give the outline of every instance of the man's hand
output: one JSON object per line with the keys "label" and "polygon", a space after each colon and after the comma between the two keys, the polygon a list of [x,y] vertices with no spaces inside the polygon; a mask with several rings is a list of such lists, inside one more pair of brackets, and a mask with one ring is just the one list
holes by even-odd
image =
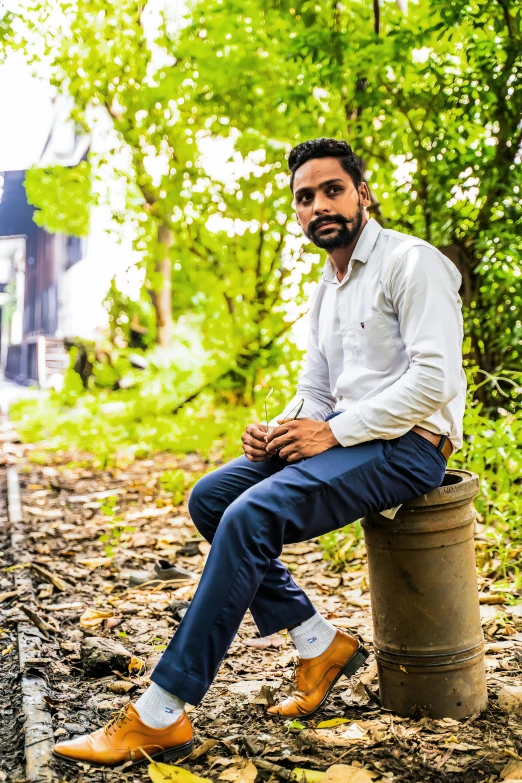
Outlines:
{"label": "man's hand", "polygon": [[245,455],[251,462],[261,462],[270,459],[272,455],[267,452],[266,443],[267,427],[263,424],[249,424],[242,436],[242,444]]}
{"label": "man's hand", "polygon": [[[340,446],[328,423],[305,418],[286,422],[270,432],[266,437],[267,443],[267,451],[271,454],[277,454],[290,463],[319,454],[335,446]],[[278,423],[284,421],[280,419]]]}

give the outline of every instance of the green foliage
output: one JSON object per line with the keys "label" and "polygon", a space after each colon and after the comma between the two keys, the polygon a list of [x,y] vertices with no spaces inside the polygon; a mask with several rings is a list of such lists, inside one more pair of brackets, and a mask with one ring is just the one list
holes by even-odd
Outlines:
{"label": "green foliage", "polygon": [[[152,367],[141,374],[140,381],[133,387],[116,392],[96,387],[84,392],[72,409],[69,404],[69,391],[62,400],[62,393],[51,392],[45,398],[21,401],[12,406],[10,414],[26,442],[42,443],[48,451],[78,450],[95,465],[102,467],[112,464],[123,464],[158,451],[170,451],[177,454],[198,452],[209,459],[221,455],[226,459],[241,453],[240,435],[247,423],[258,418],[253,408],[230,405],[224,400],[220,404],[211,376],[204,376],[201,371],[167,367]],[[207,384],[208,389],[197,396],[193,403],[182,404],[193,393]],[[68,378],[74,378],[75,372],[69,369]],[[66,389],[73,385],[67,380]],[[219,367],[214,372],[219,375]]]}
{"label": "green foliage", "polygon": [[89,232],[91,197],[91,167],[87,161],[81,161],[78,165],[71,167],[55,166],[45,169],[36,168],[28,170],[24,182],[29,203],[33,204],[36,208],[33,218],[36,223],[52,233],[62,233],[82,237],[87,236]]}
{"label": "green foliage", "polygon": [[3,61],[6,51],[4,44],[5,40],[11,37],[12,33],[12,25],[15,18],[15,14],[7,9],[3,3],[0,3],[0,63]]}
{"label": "green foliage", "polygon": [[108,528],[107,532],[101,535],[98,540],[105,545],[104,550],[106,556],[112,558],[119,543],[123,533],[133,533],[136,529],[135,527],[126,525],[122,517],[116,514],[117,496],[109,496],[105,501],[100,510],[103,515],[108,518]]}
{"label": "green foliage", "polygon": [[172,503],[175,505],[179,505],[183,499],[186,481],[184,472],[181,470],[166,470],[159,478],[159,483],[162,489],[171,495]]}
{"label": "green foliage", "polygon": [[61,403],[65,406],[70,407],[74,407],[80,397],[84,392],[84,386],[80,375],[73,369],[77,359],[78,351],[78,347],[72,347],[69,353],[69,367],[64,376],[64,384],[60,394]]}
{"label": "green foliage", "polygon": [[113,278],[109,290],[104,301],[104,306],[108,313],[111,343],[115,345],[126,345],[132,348],[148,349],[155,345],[157,333],[156,322],[153,304],[147,289],[142,289],[140,299],[136,301],[122,294],[118,289]]}
{"label": "green foliage", "polygon": [[[173,27],[167,13],[160,26],[147,27],[147,3],[131,0],[109,5],[103,0],[58,1],[64,25],[38,1],[23,11],[17,38],[33,63],[44,57],[57,87],[68,92],[74,103],[73,118],[89,129],[92,106],[108,114],[119,143],[90,163],[100,172],[104,166],[126,187],[125,205],[114,210],[114,218],[137,225],[136,243],[146,269],[143,312],[149,345],[164,328],[151,329],[147,303],[175,320],[189,312],[200,317],[206,349],[230,361],[226,369],[229,390],[251,405],[266,368],[278,361],[278,341],[289,325],[282,320],[291,303],[291,321],[305,310],[309,282],[316,279],[320,256],[301,242],[295,227],[285,171],[285,154],[294,143],[322,134],[348,138],[364,160],[373,199],[372,213],[385,225],[419,235],[446,250],[463,274],[467,361],[491,373],[519,368],[521,352],[522,202],[520,157],[522,101],[522,17],[520,0],[502,3],[450,0],[410,1],[407,16],[393,2],[380,3],[379,25],[371,3],[352,0],[337,5],[250,0],[198,0],[191,5],[183,27]],[[62,198],[42,181],[38,187],[43,198],[59,203],[43,220],[51,225],[56,211],[75,228],[78,199]],[[135,313],[126,312],[129,303],[112,296],[112,330],[125,332]],[[202,155],[228,163],[220,169],[206,164]],[[121,149],[132,164],[122,172]],[[173,292],[167,299],[155,295],[166,287]]]}
{"label": "green foliage", "polygon": [[[502,407],[498,409],[498,418],[493,418],[485,413],[483,405],[475,399],[470,399],[466,410],[464,426],[467,434],[462,449],[451,458],[449,467],[457,467],[475,472],[479,476],[480,493],[475,503],[487,545],[487,556],[481,558],[484,569],[498,573],[506,578],[509,567],[511,575],[518,574],[522,563],[522,498],[517,491],[522,471],[522,412],[511,413]],[[480,380],[476,371],[469,374],[471,391]]]}
{"label": "green foliage", "polygon": [[50,462],[50,454],[45,451],[35,450],[31,451],[28,457],[29,462],[36,465],[48,465]]}
{"label": "green foliage", "polygon": [[357,520],[353,524],[326,534],[320,537],[319,543],[324,553],[325,558],[330,561],[331,567],[335,570],[343,570],[350,566],[360,562],[360,558],[364,557],[364,539],[361,521]]}

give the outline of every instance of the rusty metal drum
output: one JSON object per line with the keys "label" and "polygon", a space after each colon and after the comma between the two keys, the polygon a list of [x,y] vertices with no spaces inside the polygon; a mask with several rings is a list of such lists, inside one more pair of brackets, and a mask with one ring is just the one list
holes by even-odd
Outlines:
{"label": "rusty metal drum", "polygon": [[474,545],[474,520],[473,499],[479,493],[478,477],[469,471],[448,470],[441,487],[402,506],[393,521],[379,514],[368,515],[362,522],[367,547],[374,632],[374,644],[378,668],[380,694],[383,707],[403,716],[424,715],[436,718],[448,717],[457,719],[481,712],[487,705],[483,638],[480,619]]}

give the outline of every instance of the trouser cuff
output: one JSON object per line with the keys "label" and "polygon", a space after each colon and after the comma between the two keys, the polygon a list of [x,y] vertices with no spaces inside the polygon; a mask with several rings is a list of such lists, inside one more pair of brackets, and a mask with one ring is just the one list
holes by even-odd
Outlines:
{"label": "trouser cuff", "polygon": [[305,604],[300,606],[290,605],[288,609],[283,611],[279,611],[273,614],[267,614],[263,613],[260,617],[257,613],[252,612],[255,622],[262,637],[269,636],[280,631],[299,624],[309,619],[317,613],[317,610],[310,601]]}
{"label": "trouser cuff", "polygon": [[160,660],[150,677],[151,681],[170,693],[176,696],[180,699],[191,705],[196,706],[201,702],[210,686],[210,683],[204,683],[192,676],[161,660]]}

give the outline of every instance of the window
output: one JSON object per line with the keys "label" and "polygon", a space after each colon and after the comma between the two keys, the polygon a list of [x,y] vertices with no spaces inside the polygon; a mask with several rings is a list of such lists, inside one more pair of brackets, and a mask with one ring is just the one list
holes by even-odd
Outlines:
{"label": "window", "polygon": [[66,239],[66,269],[68,269],[83,258],[86,253],[86,240],[83,238],[72,236],[68,236]]}

